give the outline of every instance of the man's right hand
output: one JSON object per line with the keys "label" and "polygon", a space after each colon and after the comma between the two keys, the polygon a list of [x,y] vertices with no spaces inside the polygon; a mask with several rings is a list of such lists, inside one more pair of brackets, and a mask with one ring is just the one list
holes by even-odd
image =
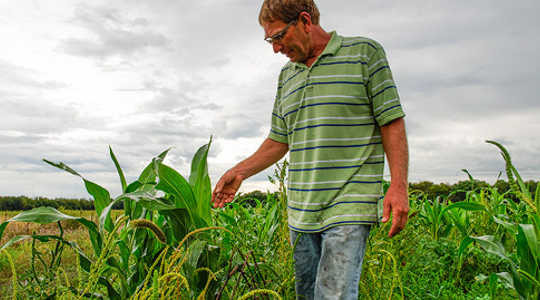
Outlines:
{"label": "man's right hand", "polygon": [[220,179],[216,185],[212,195],[212,200],[214,208],[222,208],[225,204],[233,201],[234,197],[238,190],[243,180],[243,177],[232,169],[224,174]]}

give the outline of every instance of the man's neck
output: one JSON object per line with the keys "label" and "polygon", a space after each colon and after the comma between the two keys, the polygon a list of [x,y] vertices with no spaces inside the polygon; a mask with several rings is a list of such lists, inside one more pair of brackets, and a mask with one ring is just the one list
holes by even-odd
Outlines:
{"label": "man's neck", "polygon": [[314,63],[324,50],[331,38],[331,34],[325,31],[318,25],[314,27],[312,34],[312,40],[313,46],[310,55],[304,63],[309,67]]}

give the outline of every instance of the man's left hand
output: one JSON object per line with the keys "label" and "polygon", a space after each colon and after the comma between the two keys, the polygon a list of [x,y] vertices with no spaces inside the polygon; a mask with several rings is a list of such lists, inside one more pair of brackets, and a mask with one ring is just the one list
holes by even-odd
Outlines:
{"label": "man's left hand", "polygon": [[390,219],[390,213],[393,216],[392,225],[388,235],[390,237],[392,237],[400,232],[405,226],[408,219],[409,205],[407,187],[398,187],[391,184],[389,188],[383,201],[383,215],[382,222],[385,223]]}

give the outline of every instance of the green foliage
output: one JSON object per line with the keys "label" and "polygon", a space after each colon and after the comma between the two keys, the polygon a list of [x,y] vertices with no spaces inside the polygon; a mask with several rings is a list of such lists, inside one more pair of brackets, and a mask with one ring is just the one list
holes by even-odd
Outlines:
{"label": "green foliage", "polygon": [[[59,290],[49,288],[56,279],[64,245],[79,252],[79,261],[81,269],[85,272],[88,283],[86,287],[72,292],[82,297],[93,294],[103,289],[110,299],[124,299],[134,294],[144,281],[149,267],[153,264],[166,247],[176,247],[188,232],[211,225],[212,221],[210,210],[210,185],[206,161],[210,143],[198,149],[192,163],[192,171],[189,184],[178,172],[163,164],[168,149],[156,157],[142,172],[138,179],[128,185],[119,163],[111,148],[109,152],[119,175],[123,193],[112,200],[109,192],[98,184],[90,181],[62,162],[56,163],[46,160],[44,162],[81,178],[89,194],[93,197],[95,209],[99,217],[97,224],[84,218],[70,216],[62,213],[51,207],[41,207],[21,213],[0,225],[0,239],[8,224],[12,222],[29,222],[41,224],[58,223],[60,233],[56,235],[39,235],[15,236],[3,245],[0,250],[24,239],[31,239],[33,244],[54,241],[56,245],[48,264],[36,246],[32,249],[32,265],[37,261],[43,264],[42,272],[38,272],[33,268],[30,277],[39,287],[39,296],[58,296]],[[93,253],[84,253],[75,242],[64,240],[60,221],[72,220],[81,223],[88,231],[93,247]],[[113,207],[122,201],[125,207],[124,217],[113,221],[110,213]],[[201,253],[208,252],[210,248],[205,246]],[[126,226],[132,222],[134,226]]]}
{"label": "green foliage", "polygon": [[[128,183],[113,152],[109,151],[120,178],[123,193],[109,200],[100,188],[88,183],[79,173],[60,163],[53,164],[81,178],[93,198],[101,197],[99,220],[93,222],[48,208],[23,212],[0,225],[0,239],[11,222],[56,223],[59,233],[46,235],[32,234],[11,238],[3,247],[4,251],[13,251],[20,240],[32,240],[32,246],[27,248],[32,263],[27,272],[11,279],[18,281],[14,288],[36,297],[115,299],[203,299],[274,298],[295,299],[292,252],[287,225],[286,162],[278,164],[270,181],[277,185],[278,193],[254,192],[238,196],[236,201],[219,210],[209,209],[210,185],[206,163],[210,143],[200,148],[193,157],[190,177],[184,177],[164,162],[168,149],[153,159],[134,182]],[[511,163],[507,149],[502,152],[512,178],[508,182],[500,180],[491,186],[477,180],[466,170],[468,180],[452,185],[425,183],[411,184],[409,221],[403,232],[391,240],[387,236],[390,224],[377,224],[372,227],[359,286],[361,299],[517,299],[537,299],[539,295],[540,218],[535,210],[540,200],[540,189],[535,181],[520,182],[520,176]],[[67,221],[74,222],[90,234],[91,244],[84,251],[63,233],[62,227]],[[69,276],[63,276],[62,258],[66,248],[77,253],[78,284],[71,284]],[[112,217],[111,209],[121,203],[125,208],[120,217]],[[6,256],[0,256],[2,267],[8,264]]]}

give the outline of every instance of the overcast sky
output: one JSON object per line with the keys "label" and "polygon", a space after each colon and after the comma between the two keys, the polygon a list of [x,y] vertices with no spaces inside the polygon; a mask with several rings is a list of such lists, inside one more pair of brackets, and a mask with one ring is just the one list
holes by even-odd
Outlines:
{"label": "overcast sky", "polygon": [[[108,145],[112,146],[130,181],[134,180],[152,157],[169,147],[173,147],[165,162],[187,176],[193,153],[213,135],[214,140],[208,160],[213,185],[223,172],[254,151],[267,135],[279,71],[287,59],[275,53],[263,40],[264,34],[257,21],[261,0],[138,1],[18,0],[0,0],[0,195],[19,195],[57,197],[88,197],[80,179],[42,163],[42,158],[64,162],[91,180],[111,190],[117,196],[120,184],[113,164],[108,155]],[[526,179],[540,179],[540,104],[537,87],[540,82],[540,21],[537,16],[540,6],[539,1],[375,1],[318,0],[322,28],[347,36],[366,36],[377,40],[385,47],[406,115],[410,152],[410,181],[456,182],[467,178],[460,170],[466,168],[478,179],[493,181],[504,167],[497,149],[483,141],[493,138],[507,146],[516,165]],[[272,188],[266,179],[268,171],[247,180],[242,187],[244,191]]]}

